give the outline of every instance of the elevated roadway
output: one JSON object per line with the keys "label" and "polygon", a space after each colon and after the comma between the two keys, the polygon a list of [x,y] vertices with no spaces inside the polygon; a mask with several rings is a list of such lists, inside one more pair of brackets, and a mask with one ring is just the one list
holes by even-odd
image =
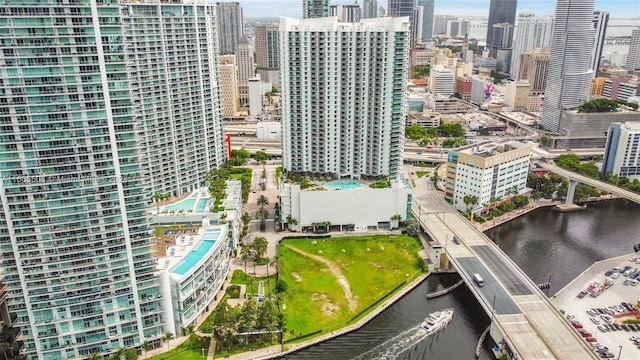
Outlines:
{"label": "elevated roadway", "polygon": [[567,178],[570,180],[575,181],[592,186],[636,203],[640,204],[640,194],[635,193],[610,184],[582,175],[569,171],[547,162],[539,161],[536,165],[546,170]]}
{"label": "elevated roadway", "polygon": [[[504,339],[519,359],[597,359],[596,355],[582,338],[553,306],[546,297],[519,267],[508,258],[492,241],[479,231],[446,202],[439,191],[435,190],[427,176],[419,179],[412,177],[417,185],[414,189],[414,202],[412,210],[430,237],[443,245],[448,259],[460,274],[487,313],[492,319],[491,335],[498,341]],[[486,284],[482,287],[476,286],[472,279],[474,273],[481,274]],[[461,245],[453,242],[453,235],[457,235],[461,240]]]}

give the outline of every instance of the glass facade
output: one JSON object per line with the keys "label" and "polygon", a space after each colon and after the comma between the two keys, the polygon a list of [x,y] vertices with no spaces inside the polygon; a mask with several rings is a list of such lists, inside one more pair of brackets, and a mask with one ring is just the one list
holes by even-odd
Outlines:
{"label": "glass facade", "polygon": [[[166,326],[149,243],[150,231],[146,211],[153,190],[165,192],[186,189],[224,157],[218,102],[212,100],[216,97],[214,49],[206,39],[215,39],[213,6],[148,3],[129,4],[107,0],[8,0],[0,9],[0,172],[3,181],[0,190],[0,254],[9,310],[15,314],[26,359],[63,359],[110,353],[121,347],[133,347],[147,340],[159,342]],[[180,86],[175,92],[168,84]],[[175,180],[176,173],[186,174]]]}

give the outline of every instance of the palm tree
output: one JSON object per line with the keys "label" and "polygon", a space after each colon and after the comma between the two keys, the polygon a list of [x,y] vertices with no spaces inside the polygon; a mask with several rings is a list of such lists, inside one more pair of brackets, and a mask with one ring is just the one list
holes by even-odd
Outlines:
{"label": "palm tree", "polygon": [[269,266],[275,268],[275,271],[278,272],[280,267],[282,264],[282,260],[280,256],[277,255],[272,258],[269,259]]}
{"label": "palm tree", "polygon": [[164,198],[163,194],[159,193],[160,192],[156,192],[153,194],[153,198],[156,203],[157,207],[157,211],[159,212],[159,201]]}
{"label": "palm tree", "polygon": [[265,262],[267,273],[267,278],[269,275],[269,263],[271,262],[271,258],[268,257],[264,257]]}
{"label": "palm tree", "polygon": [[257,212],[256,215],[256,219],[261,221],[263,224],[268,217],[268,210],[264,208],[260,208]]}
{"label": "palm tree", "polygon": [[270,203],[265,195],[260,195],[260,196],[257,200],[257,205],[261,206],[261,208],[262,208]]}
{"label": "palm tree", "polygon": [[169,350],[169,341],[173,339],[174,335],[172,334],[174,333],[168,332],[163,335],[162,340],[167,343]]}
{"label": "palm tree", "polygon": [[287,219],[288,224],[289,226],[289,230],[291,230],[290,226],[293,225],[295,227],[297,224],[298,226],[298,221],[296,219],[289,216]]}
{"label": "palm tree", "polygon": [[245,278],[246,280],[247,272],[246,265],[249,258],[249,254],[245,251],[246,246],[242,246],[241,255],[241,259],[242,259],[244,263],[244,268]]}
{"label": "palm tree", "polygon": [[94,353],[86,360],[100,360],[102,358],[100,354],[98,353]]}
{"label": "palm tree", "polygon": [[145,352],[145,356],[147,355],[148,351],[152,349],[153,347],[152,343],[150,341],[146,340],[142,343],[142,347]]}
{"label": "palm tree", "polygon": [[126,348],[122,347],[119,347],[113,355],[112,354],[113,359],[117,360],[121,360],[124,355],[126,351]]}
{"label": "palm tree", "polygon": [[0,345],[0,351],[4,356],[5,359],[8,359],[7,352],[7,351],[9,348],[9,344],[5,343],[6,342],[1,342]]}

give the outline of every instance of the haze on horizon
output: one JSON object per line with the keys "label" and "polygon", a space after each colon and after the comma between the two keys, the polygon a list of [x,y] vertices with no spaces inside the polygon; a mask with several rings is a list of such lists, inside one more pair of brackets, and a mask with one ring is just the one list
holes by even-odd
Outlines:
{"label": "haze on horizon", "polygon": [[[302,12],[302,0],[238,0],[243,8],[245,18],[258,18],[286,16],[300,19]],[[467,17],[488,17],[490,0],[435,0],[435,15],[453,15]],[[595,10],[609,11],[612,18],[640,18],[640,1],[630,0],[596,0]],[[519,0],[517,12],[530,11],[539,15],[554,14],[556,0]],[[348,0],[340,1],[332,0],[331,4],[354,4],[355,0]],[[379,5],[387,8],[387,0],[378,0]],[[358,0],[358,4],[362,4],[363,0]]]}

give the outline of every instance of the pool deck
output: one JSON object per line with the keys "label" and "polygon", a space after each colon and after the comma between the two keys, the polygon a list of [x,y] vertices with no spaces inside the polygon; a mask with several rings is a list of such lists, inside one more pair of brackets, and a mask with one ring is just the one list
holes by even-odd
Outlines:
{"label": "pool deck", "polygon": [[[175,238],[175,242],[171,243],[158,244],[157,247],[162,249],[162,256],[159,251],[156,254],[157,258],[156,271],[170,271],[187,258],[189,254],[201,244],[203,240],[214,241],[220,241],[219,236],[224,233],[223,229],[217,226],[212,226],[205,230],[203,227],[197,227],[197,233],[191,235],[187,234],[179,235],[176,236],[172,235],[169,236]],[[168,247],[172,247],[176,250],[173,256],[169,256],[167,253]],[[211,230],[218,229],[219,231],[216,239],[211,237]],[[182,276],[188,273],[190,268],[183,273],[177,273],[171,272],[172,275],[178,276]],[[192,265],[192,266],[198,263],[199,258]],[[193,227],[184,227],[183,229],[195,228]],[[208,251],[214,246],[211,246],[206,250]]]}
{"label": "pool deck", "polygon": [[[172,211],[176,212],[180,210],[186,211],[191,210],[191,213],[210,213],[209,206],[205,205],[203,211],[197,211],[201,200],[207,199],[209,202],[212,198],[207,189],[199,189],[188,194],[181,195],[180,197],[176,198],[176,201],[172,202],[161,202],[157,204],[160,206],[152,206],[149,210],[155,213],[159,208],[159,213],[161,214],[165,211]],[[185,202],[192,200],[194,201],[190,207],[179,206],[178,208],[170,209],[170,207],[179,205]]]}

